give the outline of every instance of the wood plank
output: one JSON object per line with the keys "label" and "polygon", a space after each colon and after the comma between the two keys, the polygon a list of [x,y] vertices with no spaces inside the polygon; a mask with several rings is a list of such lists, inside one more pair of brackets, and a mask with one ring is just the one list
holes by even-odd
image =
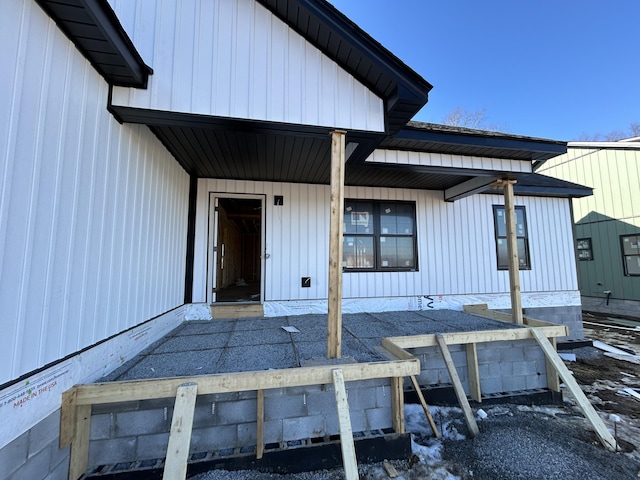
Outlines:
{"label": "wood plank", "polygon": [[407,360],[411,360],[417,358],[413,356],[413,355],[397,345],[388,337],[383,337],[381,340],[381,345],[389,352],[394,356],[399,359]]}
{"label": "wood plank", "polygon": [[71,446],[69,470],[69,480],[76,480],[86,472],[88,464],[89,446],[90,435],[91,405],[80,405],[76,407],[74,434]]}
{"label": "wood plank", "polygon": [[546,356],[553,365],[569,391],[573,396],[585,416],[592,426],[604,447],[612,451],[616,451],[616,442],[612,435],[589,401],[572,375],[547,338],[541,332],[536,329],[531,329],[533,335],[542,349]]}
{"label": "wood plank", "polygon": [[[446,333],[442,335],[448,345],[452,345],[489,342],[498,341],[509,341],[531,339],[532,336],[528,328],[514,328],[510,329],[490,330],[472,332],[462,332]],[[398,337],[386,337],[388,342],[392,343],[398,347],[404,349],[437,346],[438,343],[434,334],[420,335]],[[549,337],[566,336],[566,327],[562,326],[554,326],[552,327],[541,327],[536,330],[542,331],[545,336]]]}
{"label": "wood plank", "polygon": [[163,480],[172,480],[185,479],[187,471],[187,464],[189,453],[197,393],[197,384],[193,383],[186,383],[179,386],[177,390],[168,446],[163,475]]}
{"label": "wood plank", "polygon": [[257,440],[256,451],[256,455],[257,459],[262,459],[264,452],[264,390],[257,390],[257,432],[256,436]]}
{"label": "wood plank", "polygon": [[[336,367],[331,365],[250,372],[244,372],[186,377],[155,379],[120,382],[96,383],[77,386],[76,404],[98,404],[173,397],[178,386],[187,382],[197,382],[199,394],[207,394],[237,392],[264,389],[325,384],[333,383],[332,370]],[[345,381],[367,380],[379,378],[401,377],[420,374],[420,362],[415,358],[411,360],[402,360],[346,364],[341,366]]]}
{"label": "wood plank", "polygon": [[471,436],[474,437],[478,435],[479,431],[477,424],[456,369],[443,335],[438,334],[436,337],[442,355],[453,385],[457,397],[463,412]]}
{"label": "wood plank", "polygon": [[[550,360],[545,356],[546,369],[547,381],[547,387],[551,390],[556,392],[560,392],[560,379],[558,373]],[[557,351],[557,338],[551,338],[550,342],[554,350]]]}
{"label": "wood plank", "polygon": [[403,377],[393,377],[391,380],[391,389],[392,411],[392,427],[396,433],[405,433],[404,404]]}
{"label": "wood plank", "polygon": [[417,381],[416,377],[412,375],[410,379],[413,386],[419,399],[421,405],[429,423],[433,433],[435,437],[439,439],[440,436],[432,416],[429,411],[428,406],[424,397],[421,390],[420,386]]}
{"label": "wood plank", "polygon": [[[476,305],[464,305],[463,310],[467,313],[495,320],[504,321],[502,322],[512,323],[512,316],[506,313],[488,309],[486,304],[480,304]],[[562,325],[555,324],[551,322],[544,321],[532,318],[527,316],[523,316],[523,321],[525,325],[535,327],[553,327],[555,326],[562,327]],[[568,336],[568,331],[564,334]]]}
{"label": "wood plank", "polygon": [[466,345],[467,364],[470,392],[471,396],[476,402],[481,403],[482,399],[477,352],[477,348],[475,343],[470,343]]}
{"label": "wood plank", "polygon": [[344,200],[345,152],[345,143],[346,131],[336,130],[331,133],[331,165],[330,188],[330,220],[329,259],[328,312],[327,358],[341,358],[342,328],[342,280],[343,234]]}
{"label": "wood plank", "polygon": [[516,226],[516,218],[514,200],[513,185],[517,182],[514,180],[503,180],[501,183],[503,188],[505,207],[505,216],[507,236],[508,265],[509,269],[509,277],[511,300],[511,308],[513,323],[518,324],[523,324],[523,318],[521,294],[517,241]]}
{"label": "wood plank", "polygon": [[341,447],[346,480],[357,480],[359,478],[351,423],[344,378],[341,369],[333,369],[333,382],[335,389],[335,393],[340,431]]}
{"label": "wood plank", "polygon": [[60,424],[60,429],[59,448],[64,448],[72,443],[75,431],[76,417],[76,392],[75,388],[63,392],[62,397]]}

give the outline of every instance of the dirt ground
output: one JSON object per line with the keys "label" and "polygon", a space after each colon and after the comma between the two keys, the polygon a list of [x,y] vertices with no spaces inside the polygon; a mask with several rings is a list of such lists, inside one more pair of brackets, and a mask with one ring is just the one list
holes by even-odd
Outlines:
{"label": "dirt ground", "polygon": [[[640,401],[620,393],[625,387],[640,388],[640,365],[608,357],[599,349],[592,347],[574,349],[576,361],[566,363],[607,426],[615,432],[621,452],[608,452],[602,447],[570,396],[566,395],[564,405],[552,406],[501,405],[486,408],[485,415],[478,415],[480,435],[474,439],[469,437],[461,411],[455,408],[440,409],[435,406],[433,414],[445,438],[439,441],[431,436],[426,421],[417,406],[409,406],[406,413],[409,430],[414,434],[414,457],[408,461],[393,462],[402,480],[540,480],[554,478],[561,480],[631,480],[640,478]],[[588,315],[584,316],[585,337],[640,354],[640,332],[627,325],[619,329],[605,318]],[[214,471],[198,476],[198,480],[337,480],[345,477],[342,468],[329,471],[284,475],[255,472],[232,472]],[[359,465],[360,480],[378,480],[390,478],[381,464]]]}

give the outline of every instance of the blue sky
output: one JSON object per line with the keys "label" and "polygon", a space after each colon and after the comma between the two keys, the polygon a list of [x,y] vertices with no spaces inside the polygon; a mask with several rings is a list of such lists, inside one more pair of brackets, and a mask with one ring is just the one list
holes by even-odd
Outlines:
{"label": "blue sky", "polygon": [[338,9],[422,76],[434,86],[428,104],[416,115],[415,120],[440,123],[447,113],[458,107],[468,111],[485,109],[487,122],[511,133],[562,140],[575,140],[585,134],[605,134],[615,130],[627,130],[631,123],[640,121],[640,0],[528,0],[490,0],[485,2],[464,0],[328,0]]}

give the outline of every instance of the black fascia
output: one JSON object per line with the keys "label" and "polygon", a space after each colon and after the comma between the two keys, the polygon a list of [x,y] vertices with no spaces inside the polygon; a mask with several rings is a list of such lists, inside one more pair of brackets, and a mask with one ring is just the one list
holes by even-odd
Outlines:
{"label": "black fascia", "polygon": [[[427,102],[432,85],[325,0],[256,0],[261,4],[367,87],[384,100],[385,105],[387,134],[394,134],[416,114]],[[308,22],[304,21],[304,15],[294,14],[297,8],[301,9],[320,25],[319,29],[331,35],[331,39],[337,39],[331,44],[339,46],[334,51],[307,32]],[[338,51],[340,45],[347,45],[362,57],[349,54],[345,59],[339,58]],[[372,81],[372,77],[379,78],[384,77],[393,87],[383,90]],[[368,63],[367,74],[374,68],[376,76],[366,75],[359,71],[363,59]]]}
{"label": "black fascia", "polygon": [[[68,37],[102,77],[111,85],[140,88],[147,88],[148,76],[154,72],[143,60],[125,31],[113,10],[106,0],[69,0],[64,4],[58,1],[44,0],[35,0],[41,7],[55,22],[63,33]],[[118,62],[115,66],[123,67],[127,71],[127,76],[109,74],[104,68],[114,66],[114,64],[103,64],[95,57],[105,52],[96,52],[96,55],[82,43],[89,40],[96,40],[105,42],[113,51]],[[78,24],[82,19],[82,27],[95,31],[95,36],[88,38],[81,38],[72,33],[72,24]],[[60,13],[67,6],[77,9],[78,15],[77,19],[63,18]],[[84,19],[79,18],[82,14],[88,17]],[[92,22],[86,23],[87,18]]]}
{"label": "black fascia", "polygon": [[551,141],[547,142],[504,136],[493,136],[473,135],[458,133],[438,132],[407,128],[404,128],[393,137],[397,140],[406,140],[415,142],[436,143],[461,146],[472,148],[477,147],[481,149],[489,148],[516,151],[522,153],[529,153],[531,159],[537,160],[551,158],[567,152],[566,143]]}
{"label": "black fascia", "polygon": [[592,190],[587,188],[580,189],[571,187],[554,187],[532,186],[528,186],[515,184],[513,187],[514,194],[529,196],[543,196],[550,197],[573,198],[580,198],[592,195]]}
{"label": "black fascia", "polygon": [[[109,102],[107,109],[118,121],[153,126],[161,126],[193,128],[218,128],[255,133],[294,136],[325,138],[330,142],[330,133],[337,128],[331,127],[297,124],[225,117],[219,117],[197,114],[130,107],[114,105]],[[348,130],[347,135],[347,141],[361,143],[373,150],[372,140],[381,137],[380,132],[373,132],[357,130]]]}

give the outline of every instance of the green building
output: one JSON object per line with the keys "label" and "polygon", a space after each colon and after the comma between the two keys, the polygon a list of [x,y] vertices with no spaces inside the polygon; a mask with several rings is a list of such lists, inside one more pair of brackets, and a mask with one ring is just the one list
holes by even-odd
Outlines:
{"label": "green building", "polygon": [[594,188],[592,196],[573,199],[573,214],[575,226],[576,252],[581,293],[584,307],[615,305],[628,312],[640,314],[640,136],[615,142],[581,142],[569,143],[567,153],[549,160],[537,172]]}

